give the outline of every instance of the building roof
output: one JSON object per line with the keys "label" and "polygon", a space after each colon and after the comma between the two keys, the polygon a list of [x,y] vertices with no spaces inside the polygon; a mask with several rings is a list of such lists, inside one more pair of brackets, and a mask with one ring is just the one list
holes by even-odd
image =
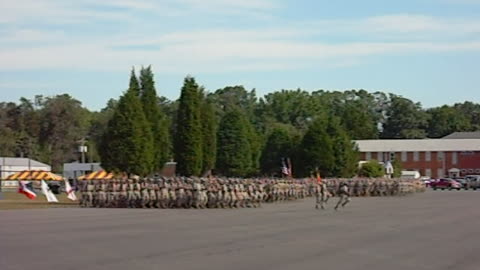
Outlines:
{"label": "building roof", "polygon": [[480,131],[475,131],[477,132],[456,132],[442,138],[445,139],[480,139]]}
{"label": "building roof", "polygon": [[360,152],[417,152],[429,151],[433,152],[438,151],[480,151],[480,139],[422,139],[404,140],[400,139],[398,140],[360,140],[356,141],[359,148]]}
{"label": "building roof", "polygon": [[36,167],[41,167],[50,168],[50,165],[45,164],[35,160],[26,158],[25,158],[5,157],[0,157],[0,166],[6,166],[29,167],[27,166]]}

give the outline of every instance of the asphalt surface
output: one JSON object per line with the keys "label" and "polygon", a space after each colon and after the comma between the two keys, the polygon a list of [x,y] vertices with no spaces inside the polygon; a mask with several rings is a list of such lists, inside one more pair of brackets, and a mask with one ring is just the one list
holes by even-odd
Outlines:
{"label": "asphalt surface", "polygon": [[412,269],[419,270],[466,269],[480,270],[480,212],[479,208],[480,192],[466,191],[437,191],[408,197],[355,199],[345,210],[335,212],[331,201],[327,211],[313,210],[313,200],[267,205],[260,209],[208,210],[106,209],[64,209],[12,210],[0,211],[0,270],[115,269],[119,270],[168,269],[331,269],[339,270],[348,269]]}

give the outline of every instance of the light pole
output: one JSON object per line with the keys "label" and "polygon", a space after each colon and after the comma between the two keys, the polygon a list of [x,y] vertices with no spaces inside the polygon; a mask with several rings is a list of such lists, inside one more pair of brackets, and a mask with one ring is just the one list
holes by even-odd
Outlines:
{"label": "light pole", "polygon": [[79,151],[81,154],[81,163],[85,163],[85,154],[87,153],[88,149],[89,148],[85,145],[87,141],[85,138],[83,138],[77,142],[81,143],[80,144]]}
{"label": "light pole", "polygon": [[[79,151],[81,155],[81,164],[85,164],[85,154],[87,153],[88,149],[89,148],[85,145],[87,141],[86,138],[83,138],[79,140],[78,143],[80,143],[79,150]],[[83,176],[85,173],[85,171],[83,167],[85,165],[81,165],[82,167],[81,171]]]}
{"label": "light pole", "polygon": [[2,160],[2,166],[0,172],[0,201],[2,198],[2,189],[4,174],[3,175],[5,168],[5,157],[3,157]]}

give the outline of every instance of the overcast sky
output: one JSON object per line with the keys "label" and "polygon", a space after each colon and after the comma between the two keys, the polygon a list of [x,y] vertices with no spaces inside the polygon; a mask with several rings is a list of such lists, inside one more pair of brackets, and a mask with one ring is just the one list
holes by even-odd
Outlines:
{"label": "overcast sky", "polygon": [[280,89],[331,90],[363,89],[396,93],[420,102],[428,107],[468,100],[479,102],[480,69],[480,0],[409,0],[395,1],[373,0],[187,0],[18,0],[12,1],[0,0],[0,101],[15,101],[22,97],[32,98],[38,94],[49,95],[68,93],[80,100],[90,109],[101,109],[109,98],[116,98],[127,88],[131,66],[153,65],[158,93],[171,99],[178,98],[183,79],[189,73],[210,91],[229,85],[243,85],[249,89],[256,88],[259,95]]}

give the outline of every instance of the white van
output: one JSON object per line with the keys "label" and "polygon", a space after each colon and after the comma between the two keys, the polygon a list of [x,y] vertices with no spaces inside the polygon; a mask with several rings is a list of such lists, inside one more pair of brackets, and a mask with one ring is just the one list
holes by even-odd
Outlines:
{"label": "white van", "polygon": [[402,171],[401,175],[401,179],[419,179],[421,176],[421,174],[417,171]]}
{"label": "white van", "polygon": [[467,182],[469,187],[473,189],[473,190],[480,189],[480,175],[468,175],[464,177]]}

